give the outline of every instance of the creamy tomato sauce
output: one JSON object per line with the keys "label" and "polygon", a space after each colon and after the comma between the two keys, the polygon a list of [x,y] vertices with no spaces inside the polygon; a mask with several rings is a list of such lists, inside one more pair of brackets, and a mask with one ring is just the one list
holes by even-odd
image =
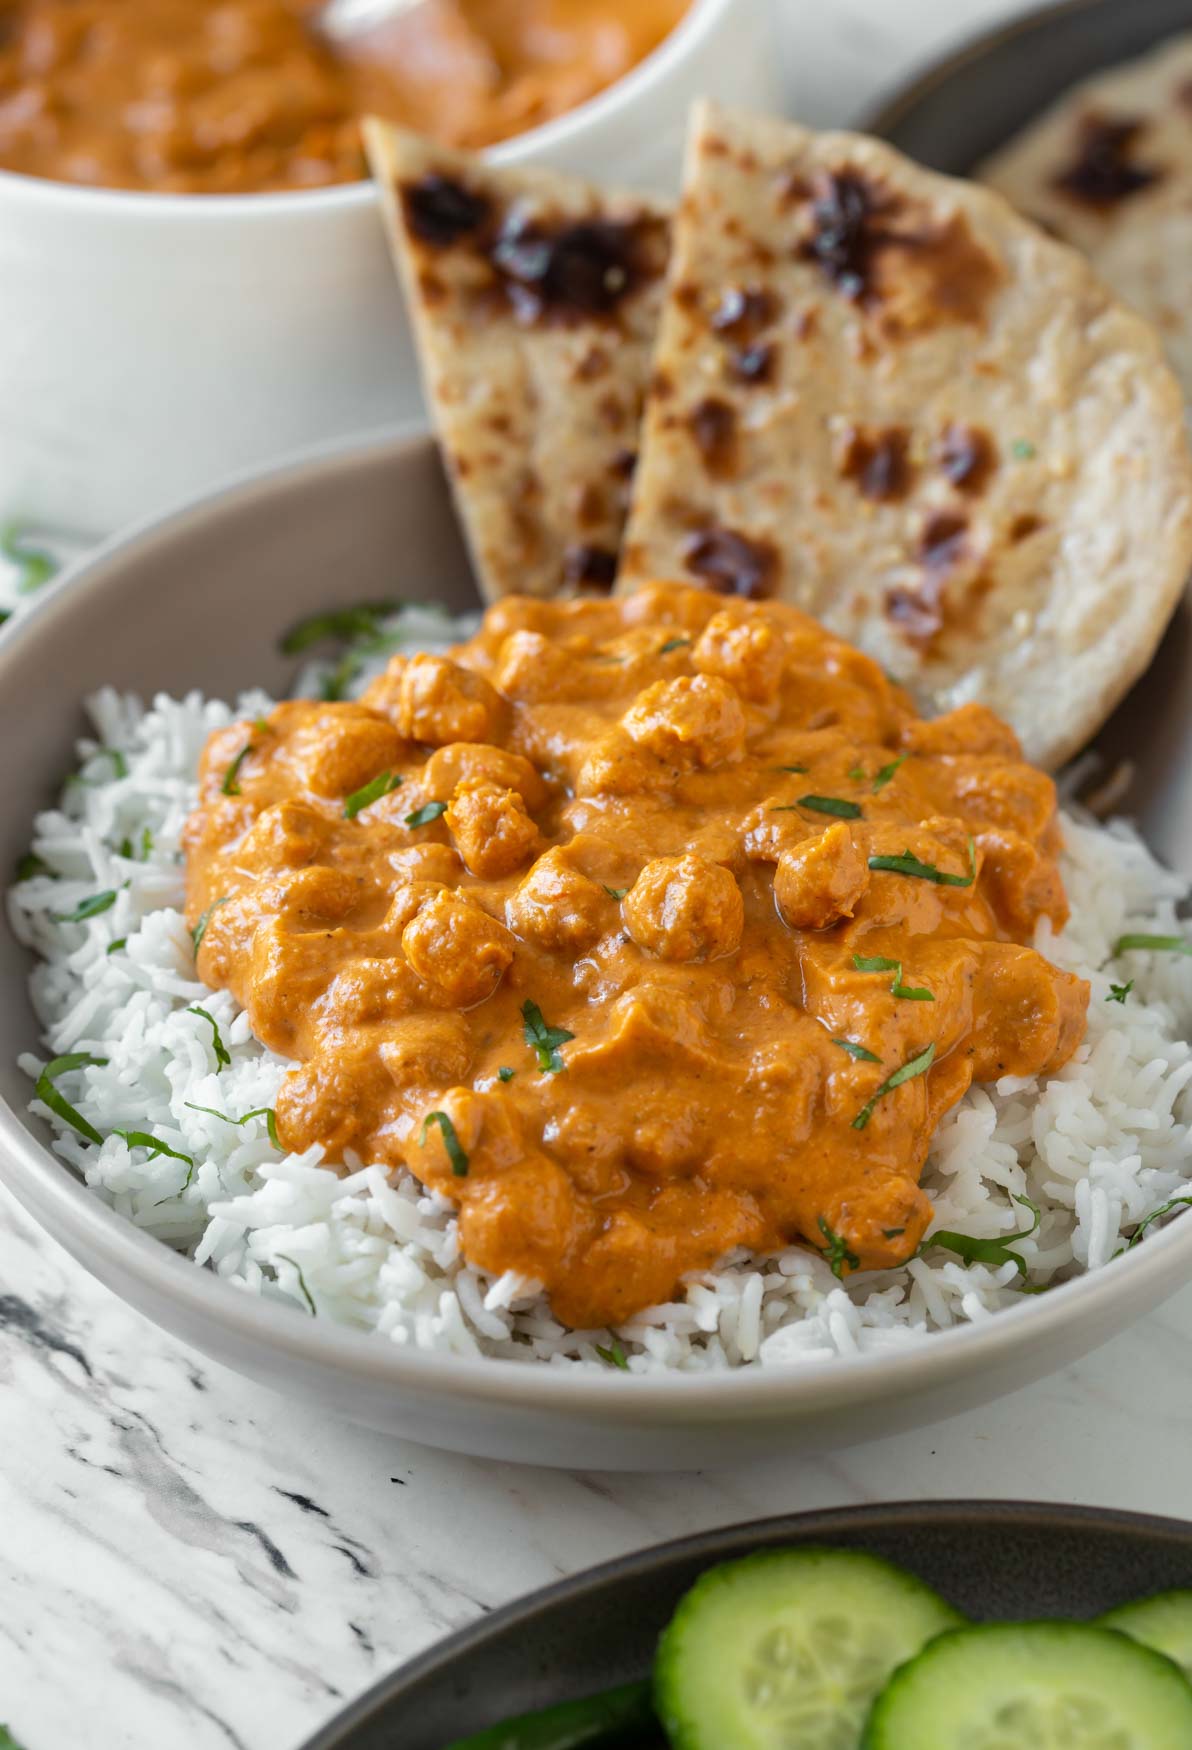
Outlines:
{"label": "creamy tomato sauce", "polygon": [[185,192],[227,193],[306,188],[367,176],[356,118],[371,111],[453,145],[479,147],[529,129],[588,100],[652,52],[680,20],[689,0],[423,0],[403,18],[336,53],[313,26],[323,0],[0,0],[0,167],[79,184]]}
{"label": "creamy tomato sauce", "polygon": [[843,1273],[899,1264],[915,1250],[932,1212],[918,1181],[936,1123],[974,1081],[1056,1070],[1081,1040],[1089,988],[1027,946],[1041,917],[1065,921],[1052,781],[1023,762],[1012,731],[978,705],[926,722],[873,662],[791,609],[661,584],[614,602],[502,601],[454,657],[396,657],[360,703],[290,703],[213,735],[203,756],[200,801],[186,831],[189,924],[203,928],[199,972],[245,1004],[257,1037],[296,1062],[276,1112],[283,1144],[407,1167],[459,1205],[463,1251],[475,1265],[541,1280],[561,1321],[582,1328],[611,1324],[672,1295],[681,1276],[741,1245],[759,1253],[803,1239]]}

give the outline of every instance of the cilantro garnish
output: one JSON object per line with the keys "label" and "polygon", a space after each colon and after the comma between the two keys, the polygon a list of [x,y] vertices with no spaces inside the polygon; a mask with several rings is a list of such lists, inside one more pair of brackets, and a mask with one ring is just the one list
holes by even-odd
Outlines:
{"label": "cilantro garnish", "polygon": [[347,819],[354,820],[360,812],[399,787],[403,781],[401,775],[385,771],[346,798],[344,804],[344,814]]}
{"label": "cilantro garnish", "polygon": [[339,702],[344,698],[350,685],[360,673],[363,665],[359,655],[349,652],[329,671],[321,679],[319,689],[320,698],[324,702]]}
{"label": "cilantro garnish", "polygon": [[966,1263],[981,1262],[999,1266],[1012,1261],[1020,1276],[1025,1278],[1028,1266],[1018,1253],[1010,1249],[1013,1243],[1033,1235],[1040,1225],[1041,1213],[1037,1205],[1023,1195],[1013,1194],[1013,1201],[1031,1212],[1032,1220],[1029,1228],[994,1238],[981,1238],[942,1229],[925,1239],[919,1249],[919,1253],[936,1246],[953,1251]]}
{"label": "cilantro garnish", "polygon": [[1170,952],[1186,956],[1192,956],[1192,942],[1182,937],[1173,935],[1127,934],[1118,939],[1113,951],[1115,955],[1134,950],[1160,952]]}
{"label": "cilantro garnish", "polygon": [[35,1088],[36,1098],[87,1140],[101,1146],[104,1138],[57,1089],[56,1080],[59,1076],[78,1069],[105,1066],[109,1060],[84,1053],[72,1053],[56,1057],[46,1064],[38,1077]]}
{"label": "cilantro garnish", "polygon": [[967,876],[960,876],[941,870],[933,864],[924,862],[907,850],[896,856],[873,856],[868,859],[868,866],[871,870],[890,872],[909,877],[924,879],[940,885],[959,887],[970,887],[976,878],[975,845],[971,836],[968,841],[970,872]]}
{"label": "cilantro garnish", "polygon": [[106,890],[87,897],[81,901],[72,912],[61,914],[52,912],[53,921],[60,923],[81,923],[103,914],[114,905],[118,896],[118,890]]}
{"label": "cilantro garnish", "polygon": [[127,777],[129,773],[127,758],[120,749],[100,747],[88,758],[92,760],[104,758],[110,760],[112,767],[111,776],[106,778],[95,778],[85,777],[78,773],[71,774],[67,780],[67,785],[80,785],[86,787],[95,787]]}
{"label": "cilantro garnish", "polygon": [[281,1149],[276,1122],[276,1111],[272,1108],[263,1108],[255,1109],[238,1118],[234,1118],[216,1109],[185,1101],[187,1108],[216,1118],[222,1122],[238,1127],[246,1126],[251,1120],[264,1117],[267,1123],[267,1131],[270,1143],[277,1149]]}
{"label": "cilantro garnish", "polygon": [[[139,1130],[123,1131],[119,1130],[112,1133],[121,1137],[129,1148],[143,1148],[150,1151],[151,1157],[166,1156],[187,1164],[193,1174],[195,1163],[192,1157],[176,1150],[156,1137],[151,1133]],[[189,1174],[183,1188],[190,1183]]]}
{"label": "cilantro garnish", "polygon": [[239,775],[243,763],[254,750],[255,745],[251,738],[237,754],[225,772],[221,786],[221,793],[226,796],[237,796],[241,794]]}
{"label": "cilantro garnish", "polygon": [[1130,993],[1133,989],[1135,981],[1131,980],[1122,985],[1111,983],[1109,993],[1104,1001],[1113,1002],[1124,1005]]}
{"label": "cilantro garnish", "polygon": [[832,1036],[832,1043],[840,1047],[856,1060],[874,1063],[881,1063],[881,1058],[862,1046],[845,1038]]}
{"label": "cilantro garnish", "polygon": [[873,793],[878,793],[894,778],[901,766],[909,756],[903,755],[879,769],[875,775],[872,786]]}
{"label": "cilantro garnish", "polygon": [[396,599],[355,605],[312,615],[294,625],[280,640],[280,651],[287,655],[300,654],[320,642],[376,636],[380,632],[382,620],[400,610],[401,605]]}
{"label": "cilantro garnish", "polygon": [[107,956],[111,956],[127,947],[128,937],[122,937],[113,940],[108,945],[105,951]]}
{"label": "cilantro garnish", "polygon": [[1150,1226],[1175,1209],[1181,1207],[1192,1207],[1192,1195],[1181,1195],[1166,1202],[1147,1214],[1138,1225],[1124,1249],[1130,1250],[1142,1240]]}
{"label": "cilantro garnish", "polygon": [[231,1065],[232,1059],[222,1039],[219,1027],[213,1016],[203,1007],[196,1005],[186,1011],[204,1019],[211,1026],[213,1037],[213,1046],[217,1062],[220,1067],[227,1067]]}
{"label": "cilantro garnish", "polygon": [[843,1281],[845,1265],[854,1270],[859,1268],[860,1262],[858,1255],[851,1250],[844,1236],[834,1232],[821,1215],[816,1222],[825,1240],[826,1244],[821,1253],[834,1276]]}
{"label": "cilantro garnish", "polygon": [[538,1005],[530,999],[522,1004],[525,1043],[536,1053],[539,1069],[544,1073],[558,1074],[566,1068],[559,1053],[561,1047],[576,1036],[566,1029],[552,1027],[547,1024]]}
{"label": "cilantro garnish", "polygon": [[48,864],[36,853],[30,852],[20,858],[16,867],[16,879],[21,882],[29,880],[41,875],[51,875],[53,872]]}
{"label": "cilantro garnish", "polygon": [[229,896],[222,896],[214,901],[202,913],[192,933],[192,941],[196,957],[203,941],[212,914],[219,907],[229,902]]}
{"label": "cilantro garnish", "polygon": [[498,1070],[498,1078],[502,1083],[507,1083],[513,1079],[516,1073],[513,1068],[506,1066],[501,1066]]}
{"label": "cilantro garnish", "polygon": [[444,1111],[433,1111],[424,1117],[420,1135],[420,1142],[425,1148],[428,1130],[431,1124],[436,1124],[439,1128],[454,1176],[460,1177],[467,1176],[469,1168],[469,1159],[460,1142],[454,1126],[449,1116]]}
{"label": "cilantro garnish", "polygon": [[894,978],[890,988],[893,995],[899,1000],[934,1001],[934,994],[924,987],[909,987],[902,983],[902,962],[881,956],[867,958],[854,953],[853,962],[856,969],[863,972],[876,972],[893,971]]}
{"label": "cilantro garnish", "polygon": [[609,897],[615,901],[619,902],[624,899],[628,891],[628,888],[615,888],[604,884],[604,890]]}
{"label": "cilantro garnish", "polygon": [[405,823],[408,827],[417,828],[430,823],[440,818],[447,811],[448,803],[441,801],[431,801],[405,817]]}
{"label": "cilantro garnish", "polygon": [[798,798],[798,805],[812,811],[845,819],[856,819],[862,817],[863,811],[859,805],[849,800],[835,797],[811,794]]}
{"label": "cilantro garnish", "polygon": [[315,1303],[307,1285],[301,1266],[291,1256],[284,1254],[277,1254],[278,1259],[287,1263],[295,1270],[300,1291],[305,1300],[312,1318],[317,1316],[317,1311]]}
{"label": "cilantro garnish", "polygon": [[864,1129],[868,1123],[879,1100],[905,1083],[926,1073],[934,1058],[936,1043],[932,1042],[926,1049],[905,1063],[882,1083],[852,1122],[852,1127],[859,1130]]}
{"label": "cilantro garnish", "polygon": [[629,1371],[629,1362],[619,1341],[615,1338],[608,1347],[595,1345],[596,1353],[605,1364],[623,1371]]}
{"label": "cilantro garnish", "polygon": [[805,775],[810,771],[807,766],[800,764],[793,764],[791,765],[781,765],[773,768],[775,771],[799,775]]}
{"label": "cilantro garnish", "polygon": [[667,640],[659,650],[658,655],[662,656],[670,653],[677,649],[691,645],[692,641],[689,637],[679,636]]}

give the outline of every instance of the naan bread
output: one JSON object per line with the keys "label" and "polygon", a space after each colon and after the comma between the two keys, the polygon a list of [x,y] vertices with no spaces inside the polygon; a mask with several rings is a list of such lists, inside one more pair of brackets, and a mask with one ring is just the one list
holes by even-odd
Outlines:
{"label": "naan bread", "polygon": [[674,240],[671,278],[647,407],[621,586],[655,576],[699,581],[730,593],[787,598],[872,654],[932,710],[979,699],[1010,720],[1034,760],[1054,766],[1085,742],[1150,659],[1192,564],[1192,476],[1179,393],[1151,329],[1112,300],[1081,257],[1022,219],[995,193],[928,173],[877,141],[702,108],[695,121]]}
{"label": "naan bread", "polygon": [[1047,113],[983,166],[979,174],[1025,212],[1086,253],[1110,289],[1156,325],[1188,399],[1192,397],[1192,52],[1192,34],[1177,37],[1144,58],[1116,68],[1072,89]]}
{"label": "naan bread", "polygon": [[478,578],[491,599],[513,591],[548,597],[571,585],[612,586],[628,502],[649,360],[660,310],[669,239],[669,210],[639,195],[612,193],[540,171],[495,168],[370,119],[365,128],[366,146],[385,204],[394,254],[404,282],[424,379]]}

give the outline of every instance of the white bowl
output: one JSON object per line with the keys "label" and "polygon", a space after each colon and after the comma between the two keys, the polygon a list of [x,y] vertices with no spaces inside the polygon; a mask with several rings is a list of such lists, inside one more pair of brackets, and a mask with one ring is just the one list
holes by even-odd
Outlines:
{"label": "white bowl", "polygon": [[[885,1435],[967,1410],[1070,1362],[1160,1303],[1192,1276],[1192,1216],[1184,1217],[1103,1269],[986,1320],[877,1357],[709,1376],[631,1376],[408,1352],[377,1336],[333,1327],[243,1293],[190,1263],[109,1210],[45,1146],[47,1130],[26,1112],[32,1089],[14,1062],[39,1036],[25,988],[30,958],[0,922],[0,1176],[34,1217],[92,1273],[154,1321],[216,1359],[307,1404],[430,1444],[496,1458],[587,1468],[697,1468],[780,1451],[814,1450]],[[6,754],[0,825],[0,870],[8,870],[28,844],[31,818],[56,795],[82,723],[78,701],[104,682],[145,694],[198,687],[225,698],[254,683],[281,690],[293,674],[275,645],[278,632],[306,613],[353,601],[430,592],[456,610],[475,604],[474,590],[434,451],[426,439],[404,439],[314,459],[219,494],[110,547],[49,590],[24,617],[0,634],[0,743]],[[1183,777],[1192,743],[1192,648],[1177,639],[1164,660],[1180,665],[1135,697],[1134,751],[1149,774],[1150,819],[1187,845],[1192,788]]]}
{"label": "white bowl", "polygon": [[[155,512],[241,470],[309,446],[416,415],[420,402],[412,349],[370,182],[305,193],[229,197],[164,195],[93,190],[0,172],[0,513],[94,536]],[[688,106],[701,93],[767,108],[775,103],[775,66],[761,0],[694,0],[689,12],[655,53],[606,91],[573,112],[492,149],[494,163],[547,165],[612,182],[665,189],[675,185]]]}

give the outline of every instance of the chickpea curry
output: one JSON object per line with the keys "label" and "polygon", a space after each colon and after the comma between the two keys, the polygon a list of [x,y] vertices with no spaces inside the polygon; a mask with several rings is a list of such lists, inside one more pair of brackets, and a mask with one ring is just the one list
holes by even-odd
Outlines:
{"label": "chickpea curry", "polygon": [[78,184],[175,192],[230,193],[299,189],[358,180],[368,176],[357,120],[370,111],[452,145],[476,148],[530,129],[590,99],[651,53],[681,19],[688,0],[427,0],[346,48],[336,49],[316,28],[322,0],[0,0],[0,168]]}
{"label": "chickpea curry", "polygon": [[275,1115],[283,1146],[406,1167],[459,1206],[461,1247],[473,1265],[540,1281],[560,1321],[583,1330],[616,1323],[673,1295],[681,1278],[741,1246],[759,1254],[803,1240],[842,1274],[899,1265],[915,1252],[932,1213],[919,1179],[937,1121],[975,1081],[1056,1071],[1082,1040],[1089,987],[1029,947],[1039,920],[1065,921],[1054,785],[1022,760],[1013,732],[977,704],[928,722],[873,662],[791,608],[660,583],[613,601],[503,600],[454,656],[398,655],[357,703],[290,702],[212,735],[202,760],[200,800],[186,830],[188,913],[205,982],[234,992],[264,1044],[294,1061]]}

